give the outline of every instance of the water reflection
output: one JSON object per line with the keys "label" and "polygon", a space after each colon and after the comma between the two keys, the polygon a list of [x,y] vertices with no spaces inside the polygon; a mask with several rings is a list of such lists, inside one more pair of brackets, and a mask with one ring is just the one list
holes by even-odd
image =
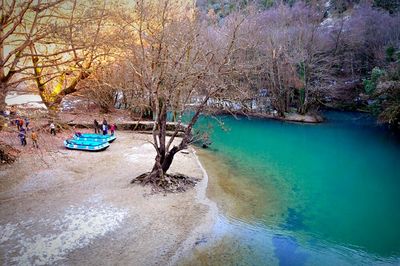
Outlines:
{"label": "water reflection", "polygon": [[400,176],[400,144],[382,128],[372,124],[371,120],[363,114],[351,114],[333,113],[326,123],[310,127],[299,124],[278,123],[274,121],[256,120],[251,121],[227,119],[225,123],[233,129],[227,134],[216,130],[213,136],[215,150],[199,152],[200,158],[210,176],[207,196],[216,202],[221,212],[213,232],[214,236],[204,243],[198,245],[190,263],[225,265],[361,265],[400,264],[400,232],[399,227],[400,215],[398,211]]}
{"label": "water reflection", "polygon": [[288,230],[296,231],[303,230],[307,229],[307,227],[304,223],[304,217],[303,212],[293,208],[288,208],[287,211],[287,218],[286,218],[284,223],[279,226],[282,228]]}
{"label": "water reflection", "polygon": [[352,248],[336,245],[335,244],[302,234],[294,234],[290,231],[282,230],[275,228],[268,228],[260,223],[251,223],[226,217],[220,213],[215,224],[211,235],[207,237],[206,241],[199,241],[193,250],[192,254],[178,263],[178,265],[283,265],[322,265],[343,266],[347,265],[351,266],[358,265],[400,265],[400,259],[397,257],[384,258],[364,252],[356,248]]}
{"label": "water reflection", "polygon": [[305,265],[308,256],[305,252],[299,251],[299,245],[294,237],[290,237],[279,235],[275,235],[272,239],[273,244],[275,248],[275,254],[279,261],[280,266],[298,265],[300,266]]}

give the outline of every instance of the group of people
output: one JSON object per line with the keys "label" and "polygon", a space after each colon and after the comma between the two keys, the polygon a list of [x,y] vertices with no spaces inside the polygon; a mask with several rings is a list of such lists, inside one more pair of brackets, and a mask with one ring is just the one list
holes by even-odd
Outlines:
{"label": "group of people", "polygon": [[4,117],[9,117],[10,125],[12,126],[16,126],[17,131],[18,133],[18,137],[22,146],[26,146],[27,144],[27,139],[28,133],[30,130],[30,135],[32,142],[33,147],[38,148],[38,134],[34,128],[30,128],[30,121],[28,117],[18,115],[15,105],[13,105],[10,110],[7,110],[2,114],[6,116]]}
{"label": "group of people", "polygon": [[96,134],[98,134],[103,133],[101,134],[106,135],[108,134],[108,130],[110,130],[111,135],[114,135],[116,129],[116,125],[114,123],[110,124],[109,125],[104,117],[103,120],[102,124],[100,124],[95,118],[94,123],[94,133]]}
{"label": "group of people", "polygon": [[18,131],[19,130],[24,127],[24,123],[26,128],[28,130],[29,130],[29,126],[30,122],[28,118],[27,117],[21,118],[23,117],[19,117],[14,120],[11,121],[14,122],[17,127]]}
{"label": "group of people", "polygon": [[23,123],[19,122],[20,123],[17,123],[18,132],[18,136],[20,140],[22,146],[26,146],[27,144],[26,137],[27,139],[27,131],[29,131],[30,130],[31,132],[31,138],[33,147],[38,148],[39,148],[38,143],[38,135],[36,131],[32,128],[31,130],[29,128],[29,123],[26,123],[26,127],[23,126]]}
{"label": "group of people", "polygon": [[[28,118],[26,117],[23,119],[19,117],[13,121],[17,127],[18,132],[18,136],[20,140],[22,146],[26,146],[27,144],[27,139],[28,131],[32,132],[30,133],[31,138],[33,147],[38,148],[38,135],[37,130],[36,132],[34,128],[30,129],[29,126],[30,123]],[[107,120],[104,118],[102,123],[100,124],[95,118],[94,123],[94,130],[96,134],[100,134],[107,135],[110,130],[110,135],[114,135],[116,129],[116,125],[114,123],[110,124],[108,124]],[[56,127],[55,125],[52,121],[49,126],[50,128],[50,134],[56,136]]]}
{"label": "group of people", "polygon": [[[27,141],[28,131],[30,131],[30,137],[32,141],[32,146],[35,148],[39,148],[38,141],[38,133],[34,128],[30,129],[29,126],[30,123],[28,118],[24,118],[24,120],[20,119],[22,118],[18,118],[14,121],[17,127],[18,132],[18,136],[20,140],[22,146],[26,146],[27,145]],[[55,137],[56,133],[56,128],[53,122],[51,122],[50,125],[50,134],[54,135]]]}
{"label": "group of people", "polygon": [[[32,131],[31,132],[31,138],[33,147],[38,148],[38,134],[33,128],[30,130],[29,128],[29,121],[26,117],[23,121],[21,118],[17,118],[15,121],[19,133],[18,136],[20,140],[22,146],[26,146],[27,144],[27,131]],[[113,135],[114,135],[116,129],[116,125],[114,123],[110,124],[109,125],[104,117],[102,124],[100,124],[95,118],[94,123],[95,134],[100,134],[107,135],[109,130],[112,136]],[[51,121],[49,128],[50,126],[50,134],[56,136],[56,128],[55,124]],[[25,122],[25,126],[24,128],[24,124]]]}

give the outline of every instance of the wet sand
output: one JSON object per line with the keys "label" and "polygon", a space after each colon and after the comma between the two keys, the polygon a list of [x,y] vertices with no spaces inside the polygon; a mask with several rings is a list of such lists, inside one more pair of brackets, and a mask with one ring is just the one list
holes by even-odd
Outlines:
{"label": "wet sand", "polygon": [[[276,213],[283,213],[285,209],[285,204],[279,200],[273,187],[268,190],[265,186],[263,187],[243,176],[226,158],[218,156],[210,150],[198,149],[197,152],[201,163],[207,169],[207,173],[209,178],[206,196],[218,206],[218,214],[211,232],[207,238],[192,249],[191,252],[179,261],[177,265],[240,265],[248,254],[254,252],[252,247],[248,243],[244,243],[243,239],[254,237],[253,241],[261,241],[256,239],[254,233],[258,230],[257,221],[261,219],[267,214],[272,227],[282,222],[282,216],[276,216]],[[252,257],[251,261],[248,265],[278,265],[279,263],[271,248],[262,252],[263,257]],[[272,246],[269,239],[261,239],[266,242]],[[267,213],[264,206],[268,206],[267,210]]]}
{"label": "wet sand", "polygon": [[[209,179],[207,190],[207,197],[217,204],[219,212],[227,217],[235,219],[239,218],[247,222],[250,222],[259,219],[264,215],[268,215],[270,220],[272,220],[272,214],[279,212],[283,212],[285,208],[284,203],[280,202],[276,190],[271,184],[269,190],[265,184],[260,185],[243,175],[223,157],[219,157],[212,152],[200,148],[197,152],[201,163],[206,168]],[[276,217],[276,223],[280,223],[280,217]],[[267,210],[267,213],[265,209],[270,210],[270,214]],[[264,208],[267,204],[268,208]]]}
{"label": "wet sand", "polygon": [[20,264],[119,265],[137,265],[174,264],[197,245],[207,238],[214,224],[216,215],[216,206],[206,198],[207,176],[193,151],[177,154],[170,171],[183,173],[201,179],[194,189],[179,194],[151,194],[151,188],[129,184],[132,178],[151,169],[155,152],[149,141],[152,136],[130,133],[118,132],[117,139],[105,152],[95,153],[68,150],[61,148],[47,157],[25,156],[11,166],[0,165],[0,262],[5,265]]}

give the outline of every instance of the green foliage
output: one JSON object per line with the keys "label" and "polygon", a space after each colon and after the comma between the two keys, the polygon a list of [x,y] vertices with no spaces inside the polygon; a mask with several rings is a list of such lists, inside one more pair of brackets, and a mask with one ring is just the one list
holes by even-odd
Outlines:
{"label": "green foliage", "polygon": [[363,81],[364,91],[368,94],[370,94],[375,90],[376,86],[372,81],[367,79],[363,79]]}
{"label": "green foliage", "polygon": [[371,78],[369,79],[364,79],[363,81],[364,89],[367,94],[371,94],[375,91],[379,78],[385,74],[385,71],[377,67],[374,67],[371,73]]}
{"label": "green foliage", "polygon": [[288,5],[292,7],[295,3],[297,1],[295,0],[284,0],[283,2]]}
{"label": "green foliage", "polygon": [[372,70],[371,77],[371,81],[375,83],[376,84],[378,80],[381,76],[385,74],[385,71],[380,69],[381,68],[376,67]]}
{"label": "green foliage", "polygon": [[388,62],[392,62],[396,60],[395,59],[394,56],[396,51],[394,47],[393,46],[389,46],[386,50],[386,59]]}
{"label": "green foliage", "polygon": [[392,14],[398,12],[400,7],[400,1],[398,0],[374,0],[374,6],[384,9],[388,11]]}
{"label": "green foliage", "polygon": [[367,110],[368,111],[374,115],[376,116],[380,115],[381,111],[382,111],[381,109],[382,107],[380,101],[376,100],[372,103],[373,104],[368,105]]}
{"label": "green foliage", "polygon": [[354,4],[359,2],[360,1],[344,0],[331,0],[330,3],[331,8],[333,8],[333,10],[340,14],[341,13],[342,13],[349,9],[349,7],[353,6]]}
{"label": "green foliage", "polygon": [[306,89],[303,88],[299,89],[299,99],[301,104],[303,105],[305,101],[305,90]]}
{"label": "green foliage", "polygon": [[260,2],[261,6],[265,8],[269,8],[273,6],[275,2],[274,0],[261,0]]}
{"label": "green foliage", "polygon": [[[373,98],[373,103],[368,106],[368,108],[373,114],[378,115],[379,120],[382,122],[392,124],[398,126],[400,121],[400,61],[396,61],[398,62],[390,63],[386,68],[386,72],[378,68],[374,68],[371,74],[371,79],[367,80],[364,80],[365,89],[374,91],[374,90],[379,82],[382,82],[379,89],[376,93],[372,94]],[[396,54],[394,50],[390,49],[386,52],[388,56],[392,56]],[[385,75],[383,79],[381,78],[383,74]]]}
{"label": "green foliage", "polygon": [[304,62],[301,62],[297,64],[297,72],[301,81],[305,82],[305,79],[306,67]]}

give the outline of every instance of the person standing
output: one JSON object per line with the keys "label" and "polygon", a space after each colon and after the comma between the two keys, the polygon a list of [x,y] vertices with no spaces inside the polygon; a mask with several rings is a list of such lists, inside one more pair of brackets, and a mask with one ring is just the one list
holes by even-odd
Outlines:
{"label": "person standing", "polygon": [[56,136],[56,132],[54,123],[52,122],[50,125],[50,133],[54,135],[55,136]]}
{"label": "person standing", "polygon": [[112,136],[113,136],[116,128],[116,126],[113,122],[110,126],[110,131]]}
{"label": "person standing", "polygon": [[19,126],[22,127],[23,127],[24,123],[24,121],[21,116],[19,119]]}
{"label": "person standing", "polygon": [[20,129],[19,123],[19,119],[17,119],[19,118],[15,119],[15,124],[17,127],[18,132]]}
{"label": "person standing", "polygon": [[10,114],[11,118],[14,118],[15,114],[16,116],[17,111],[16,110],[16,106],[14,105],[12,105],[10,110]]}
{"label": "person standing", "polygon": [[99,124],[97,120],[95,118],[94,123],[94,133],[96,134],[100,133],[99,130]]}
{"label": "person standing", "polygon": [[24,127],[22,126],[21,125],[19,132],[19,136],[21,143],[22,146],[26,146],[27,142],[26,141],[26,131]]}
{"label": "person standing", "polygon": [[26,127],[26,130],[29,131],[29,126],[30,122],[28,118],[29,117],[25,117],[24,119]]}
{"label": "person standing", "polygon": [[32,131],[31,136],[33,147],[39,148],[38,147],[38,142],[37,144],[38,139],[38,135],[37,133],[33,128]]}
{"label": "person standing", "polygon": [[20,128],[23,127],[23,120],[19,117],[18,117],[15,122],[17,126],[18,131],[22,129]]}
{"label": "person standing", "polygon": [[108,124],[105,118],[103,120],[102,127],[103,135],[107,135],[108,133]]}

